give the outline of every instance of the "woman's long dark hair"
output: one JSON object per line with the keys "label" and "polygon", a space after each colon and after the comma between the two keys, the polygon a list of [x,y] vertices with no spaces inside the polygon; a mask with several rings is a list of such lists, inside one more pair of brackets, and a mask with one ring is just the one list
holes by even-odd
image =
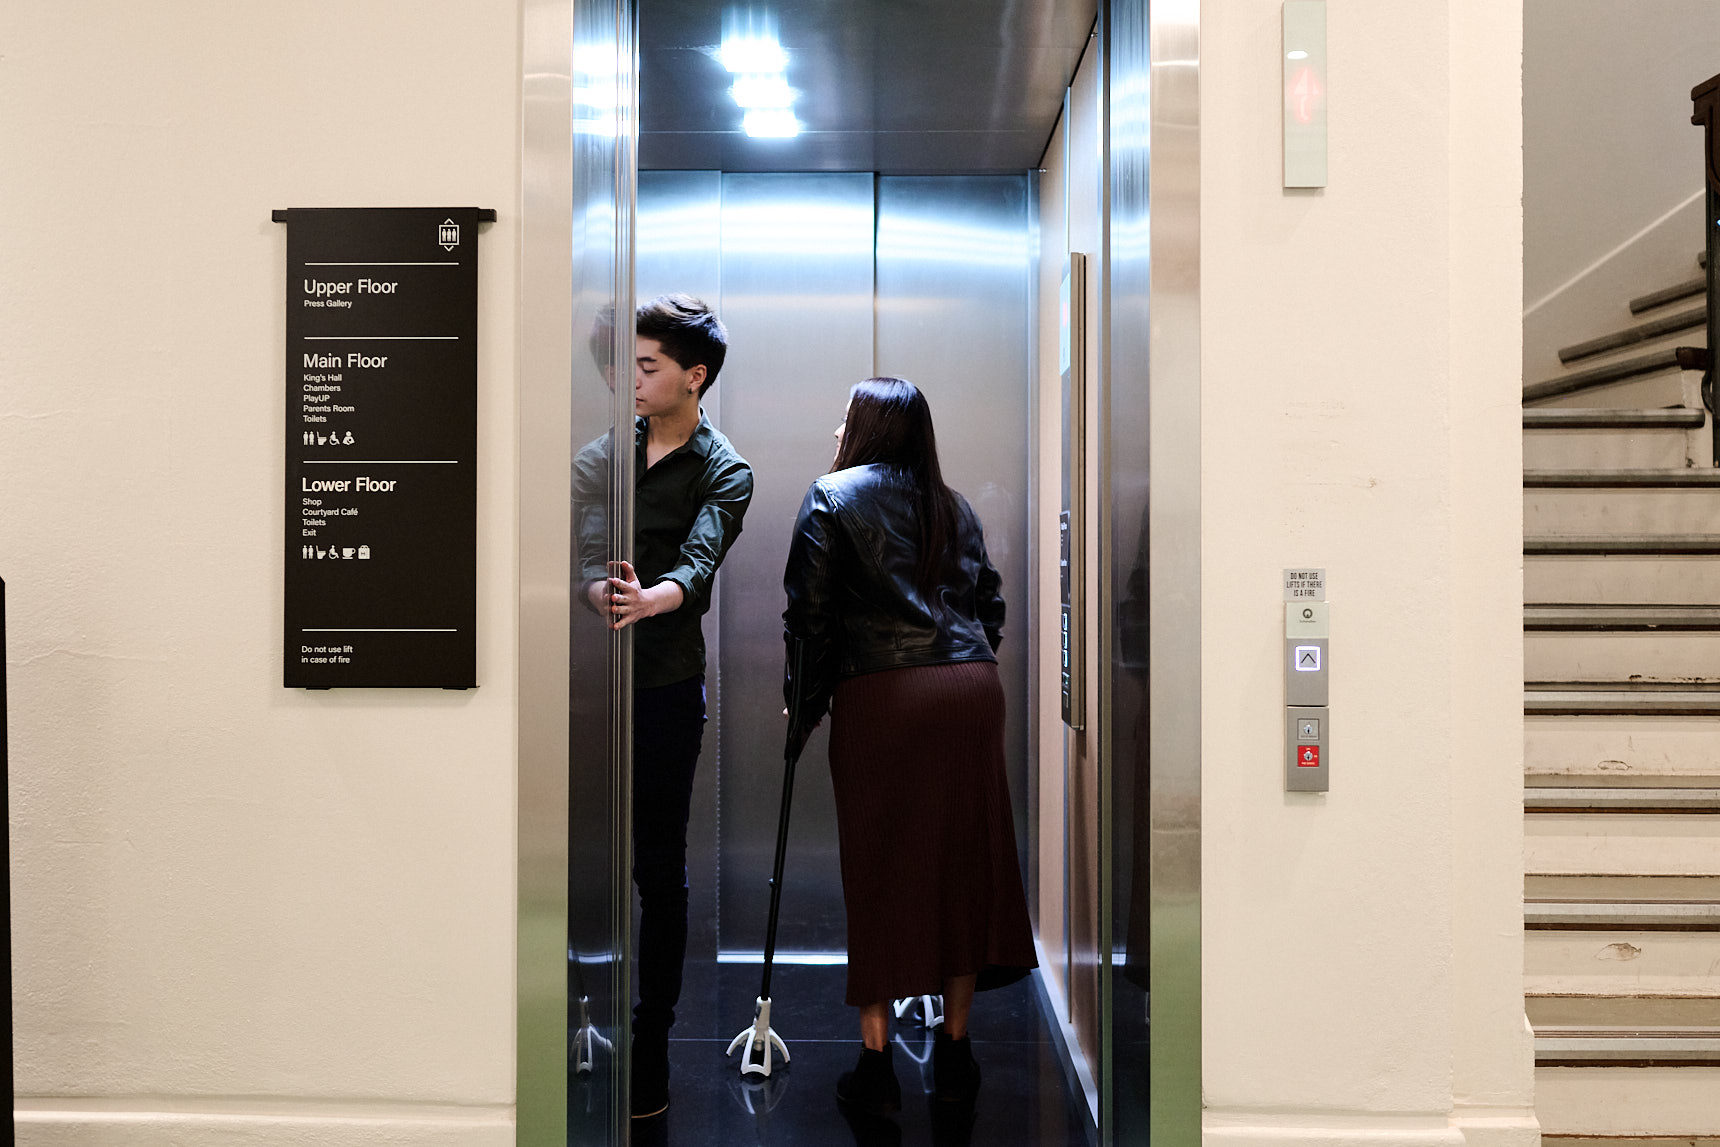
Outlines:
{"label": "woman's long dark hair", "polygon": [[843,438],[833,468],[838,470],[861,465],[885,465],[897,471],[915,505],[919,548],[916,579],[926,604],[935,605],[939,601],[938,589],[949,566],[957,532],[956,497],[942,479],[931,413],[924,395],[911,381],[885,376],[866,379],[851,388]]}

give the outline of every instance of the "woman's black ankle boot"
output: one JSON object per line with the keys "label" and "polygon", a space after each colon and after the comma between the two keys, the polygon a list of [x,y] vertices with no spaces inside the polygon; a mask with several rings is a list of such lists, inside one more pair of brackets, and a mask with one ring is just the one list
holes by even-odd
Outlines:
{"label": "woman's black ankle boot", "polygon": [[841,1074],[836,1089],[839,1102],[859,1113],[879,1117],[900,1112],[900,1087],[893,1068],[892,1049],[888,1046],[882,1051],[863,1049],[854,1070]]}
{"label": "woman's black ankle boot", "polygon": [[970,1103],[976,1098],[980,1084],[980,1072],[972,1053],[971,1040],[965,1036],[959,1039],[950,1038],[941,1026],[936,1032],[933,1052],[934,1092],[936,1100],[953,1103]]}

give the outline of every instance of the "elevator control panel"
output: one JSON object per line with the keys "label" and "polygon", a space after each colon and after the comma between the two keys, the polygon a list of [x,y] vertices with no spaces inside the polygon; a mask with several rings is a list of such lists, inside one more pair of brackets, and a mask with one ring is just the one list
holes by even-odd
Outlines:
{"label": "elevator control panel", "polygon": [[1329,604],[1325,601],[1324,570],[1285,570],[1285,633],[1283,663],[1285,687],[1285,789],[1292,792],[1323,792],[1329,790],[1331,720],[1329,699],[1330,647]]}

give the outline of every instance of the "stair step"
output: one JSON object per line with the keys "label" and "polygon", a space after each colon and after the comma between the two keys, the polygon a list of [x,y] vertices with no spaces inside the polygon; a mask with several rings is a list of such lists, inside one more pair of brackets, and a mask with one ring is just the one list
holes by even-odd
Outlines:
{"label": "stair step", "polygon": [[[1525,874],[1524,898],[1605,900],[1650,899],[1684,901],[1720,901],[1720,875],[1669,875],[1657,873],[1634,875],[1606,874],[1550,874],[1537,872]],[[1715,998],[1720,999],[1720,991],[1715,991]]]}
{"label": "stair step", "polygon": [[1697,785],[1681,784],[1630,785],[1550,785],[1543,783],[1525,784],[1524,812],[1619,812],[1720,813],[1720,785],[1712,778],[1701,778],[1712,783]]}
{"label": "stair step", "polygon": [[[1524,430],[1521,455],[1526,469],[1568,470],[1581,469],[1682,469],[1697,463],[1706,465],[1713,460],[1706,440],[1708,432],[1703,427],[1546,428]],[[1535,411],[1559,411],[1572,408],[1530,408]]]}
{"label": "stair step", "polygon": [[[1701,369],[1696,357],[1706,353],[1707,330],[1705,322],[1693,327],[1664,333],[1648,340],[1594,352],[1579,360],[1563,365],[1560,374],[1545,377],[1562,377],[1565,372],[1584,371],[1619,365],[1641,357],[1671,351],[1682,370]],[[1603,389],[1577,393],[1588,396],[1587,401],[1578,403],[1566,400],[1558,405],[1612,406],[1652,406],[1661,404],[1648,402],[1622,401],[1600,397],[1614,392]]]}
{"label": "stair step", "polygon": [[1689,408],[1700,406],[1700,372],[1681,369],[1630,376],[1595,387],[1524,403],[1530,409],[1584,409],[1603,407],[1649,409],[1682,406]]}
{"label": "stair step", "polygon": [[1720,1029],[1720,995],[1697,993],[1675,993],[1541,994],[1525,992],[1525,1009],[1535,1030],[1553,1027],[1576,1029],[1615,1028],[1635,1026]]}
{"label": "stair step", "polygon": [[1720,728],[1711,717],[1560,716],[1532,715],[1525,718],[1524,783],[1602,784],[1618,779],[1652,778],[1677,783],[1720,773]]}
{"label": "stair step", "polygon": [[1608,604],[1532,604],[1525,606],[1525,629],[1529,631],[1552,631],[1573,632],[1596,631],[1619,632],[1648,631],[1720,631],[1720,606],[1641,604],[1628,605]]}
{"label": "stair step", "polygon": [[1573,1028],[1561,1026],[1535,1028],[1535,1052],[1537,1066],[1612,1066],[1631,1067],[1720,1065],[1720,1028],[1644,1027]]}
{"label": "stair step", "polygon": [[[1712,461],[1704,410],[1678,405],[1659,408],[1601,408],[1573,405],[1528,407],[1523,410],[1523,462],[1526,470],[1615,470],[1684,469],[1696,462],[1706,465]],[[1683,392],[1683,375],[1679,375],[1678,389]]]}
{"label": "stair step", "polygon": [[1564,715],[1720,716],[1720,681],[1678,682],[1626,681],[1527,682],[1525,688],[1525,715]]}
{"label": "stair step", "polygon": [[1524,637],[1524,677],[1549,686],[1555,682],[1588,682],[1612,678],[1641,683],[1677,685],[1720,678],[1720,631],[1530,631]]}
{"label": "stair step", "polygon": [[1720,537],[1720,487],[1653,485],[1618,487],[1563,485],[1542,485],[1525,488],[1523,526],[1525,535],[1538,539],[1594,537],[1661,538]]}
{"label": "stair step", "polygon": [[1705,421],[1705,410],[1676,407],[1653,409],[1623,408],[1541,407],[1524,409],[1523,414],[1524,429],[1545,430],[1574,429],[1645,429],[1668,428],[1692,429],[1701,427]]}
{"label": "stair step", "polygon": [[1525,992],[1532,994],[1597,996],[1631,994],[1720,996],[1720,972],[1714,965],[1720,958],[1720,934],[1709,931],[1588,931],[1553,929],[1527,929],[1523,932]]}
{"label": "stair step", "polygon": [[1532,556],[1524,562],[1524,592],[1526,601],[1634,604],[1679,604],[1695,602],[1720,602],[1720,562],[1710,556],[1650,555],[1598,555]]}
{"label": "stair step", "polygon": [[1548,379],[1524,386],[1523,401],[1530,402],[1578,392],[1631,378],[1680,369],[1677,348],[1671,348],[1594,368]]}
{"label": "stair step", "polygon": [[1606,471],[1539,473],[1526,475],[1523,524],[1524,534],[1539,543],[1606,537],[1614,540],[1606,545],[1616,547],[1618,539],[1628,539],[1629,552],[1668,552],[1705,552],[1701,538],[1720,544],[1720,470],[1681,469],[1650,471]]}
{"label": "stair step", "polygon": [[[1523,826],[1524,871],[1554,875],[1578,876],[1602,873],[1620,876],[1720,876],[1720,816],[1701,814],[1677,814],[1637,810],[1606,812],[1547,810],[1524,815]],[[1620,920],[1604,925],[1617,930],[1631,930],[1637,927]]]}
{"label": "stair step", "polygon": [[[1567,372],[1615,366],[1641,356],[1672,351],[1683,369],[1691,369],[1694,361],[1686,361],[1686,355],[1693,356],[1703,354],[1707,339],[1707,328],[1705,322],[1684,329],[1661,333],[1642,341],[1594,351],[1580,360],[1563,364],[1558,378]],[[1592,401],[1584,405],[1613,405],[1612,402]],[[1657,317],[1664,317],[1669,312],[1659,312]],[[1621,403],[1618,405],[1638,405],[1635,403]],[[1672,311],[1685,308],[1668,308]]]}
{"label": "stair step", "polygon": [[1685,467],[1681,468],[1579,469],[1533,469],[1524,471],[1524,488],[1549,489],[1720,489],[1720,469],[1710,468]]}
{"label": "stair step", "polygon": [[1682,555],[1720,555],[1720,534],[1680,534],[1676,535],[1619,534],[1611,535],[1525,536],[1523,553],[1527,556]]}
{"label": "stair step", "polygon": [[1621,1141],[1655,1140],[1658,1147],[1689,1146],[1720,1134],[1720,1067],[1684,1064],[1678,1066],[1618,1067],[1538,1065],[1535,1075],[1536,1113],[1542,1128],[1543,1143],[1569,1136],[1596,1147],[1595,1137],[1605,1137],[1608,1147],[1618,1147]]}
{"label": "stair step", "polygon": [[1702,275],[1670,287],[1640,296],[1630,301],[1629,308],[1632,314],[1640,314],[1680,300],[1704,294],[1707,286],[1706,276]]}
{"label": "stair step", "polygon": [[1706,326],[1706,307],[1702,306],[1682,311],[1561,349],[1559,353],[1560,362],[1567,364],[1600,354],[1660,338],[1670,334]]}
{"label": "stair step", "polygon": [[1537,898],[1524,901],[1524,928],[1593,931],[1697,931],[1720,932],[1720,901],[1656,900],[1613,900],[1555,899]]}

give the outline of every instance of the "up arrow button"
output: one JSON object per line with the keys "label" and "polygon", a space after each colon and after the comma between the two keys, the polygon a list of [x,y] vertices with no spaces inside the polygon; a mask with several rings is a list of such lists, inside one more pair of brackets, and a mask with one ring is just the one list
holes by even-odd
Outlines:
{"label": "up arrow button", "polygon": [[1326,602],[1285,602],[1285,703],[1289,706],[1319,707],[1329,705],[1329,607]]}

